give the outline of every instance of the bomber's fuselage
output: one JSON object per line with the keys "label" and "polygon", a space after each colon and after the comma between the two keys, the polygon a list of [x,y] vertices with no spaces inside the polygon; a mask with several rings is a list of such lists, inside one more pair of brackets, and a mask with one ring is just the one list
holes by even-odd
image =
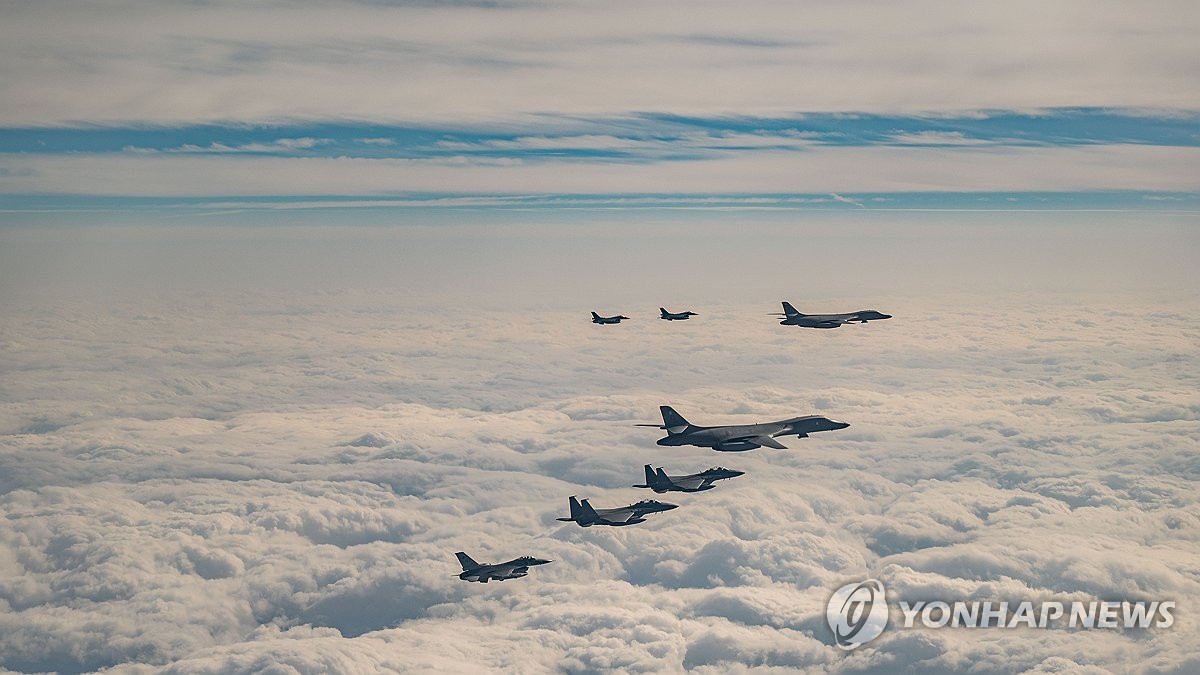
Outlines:
{"label": "bomber's fuselage", "polygon": [[884,314],[874,310],[861,310],[856,312],[824,315],[814,314],[789,314],[781,321],[781,325],[792,325],[804,327],[823,328],[836,328],[845,323],[859,322],[864,323],[874,320],[891,319],[891,315]]}
{"label": "bomber's fuselage", "polygon": [[775,437],[791,435],[802,437],[814,432],[847,428],[848,424],[816,415],[793,418],[776,422],[755,424],[706,427],[692,426],[678,433],[673,433],[656,441],[659,446],[676,446],[691,445],[735,452],[755,449],[763,445],[752,440],[756,437]]}

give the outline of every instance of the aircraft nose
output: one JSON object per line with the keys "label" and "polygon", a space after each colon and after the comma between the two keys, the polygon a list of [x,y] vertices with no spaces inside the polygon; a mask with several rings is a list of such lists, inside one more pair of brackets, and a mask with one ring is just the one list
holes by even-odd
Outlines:
{"label": "aircraft nose", "polygon": [[740,476],[745,474],[745,472],[734,470],[728,470],[729,473],[731,477],[735,477]]}
{"label": "aircraft nose", "polygon": [[671,510],[679,507],[677,506],[679,505],[671,504],[664,504],[666,503],[660,505],[663,507],[663,510]]}
{"label": "aircraft nose", "polygon": [[835,430],[848,428],[850,426],[848,423],[837,421],[833,421],[833,428]]}
{"label": "aircraft nose", "polygon": [[547,564],[553,562],[552,560],[540,559],[534,559],[530,564],[535,565]]}

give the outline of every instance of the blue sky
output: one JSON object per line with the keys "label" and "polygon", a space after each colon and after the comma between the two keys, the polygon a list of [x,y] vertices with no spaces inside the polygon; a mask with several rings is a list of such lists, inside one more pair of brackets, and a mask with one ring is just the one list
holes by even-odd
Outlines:
{"label": "blue sky", "polygon": [[[814,113],[783,118],[718,117],[704,118],[646,114],[600,119],[550,117],[535,125],[407,125],[337,122],[7,128],[0,131],[0,160],[10,167],[4,177],[9,189],[0,198],[8,223],[50,212],[137,212],[214,213],[213,208],[238,213],[266,209],[375,210],[400,209],[411,214],[431,209],[767,209],[1115,209],[1194,210],[1200,197],[1190,187],[1193,175],[1154,175],[1155,166],[1146,166],[1139,184],[1125,187],[1113,176],[1082,176],[1080,181],[1040,188],[1029,180],[988,184],[983,173],[937,173],[931,184],[887,190],[888,172],[862,179],[850,174],[820,191],[807,190],[804,182],[764,181],[763,189],[754,190],[757,172],[773,172],[776,165],[820,163],[814,158],[843,150],[900,155],[887,171],[903,172],[906,161],[922,164],[966,155],[981,160],[1018,151],[1017,170],[1047,152],[1126,153],[1147,149],[1184,154],[1182,162],[1190,162],[1200,144],[1198,116],[1129,110],[1055,109],[1035,113],[991,112],[954,116]],[[401,164],[435,166],[444,172],[445,182],[416,181],[365,189],[327,190],[303,177],[232,193],[217,186],[199,191],[184,183],[189,159],[206,161],[213,173],[233,172],[268,161],[296,167],[315,159],[328,166],[355,159],[363,171],[395,172]],[[705,166],[742,167],[752,178],[730,180],[731,190],[703,179],[696,188],[646,182],[646,189],[631,191],[626,184],[592,189],[585,179],[590,173],[633,166],[661,174]],[[152,187],[136,181],[87,186],[88,181],[62,184],[38,160],[117,167],[157,161],[181,175],[181,182]],[[511,173],[531,171],[530,177],[490,189],[472,186],[482,172]],[[541,169],[572,171],[585,178],[539,190],[537,178]]]}
{"label": "blue sky", "polygon": [[121,152],[384,158],[434,158],[463,154],[524,159],[537,157],[598,158],[630,161],[646,157],[691,158],[709,150],[802,149],[799,143],[841,146],[919,146],[938,147],[983,144],[1040,146],[1125,144],[1200,147],[1200,115],[1156,113],[1152,111],[1063,108],[1027,113],[992,111],[956,116],[813,113],[786,118],[698,118],[646,113],[613,119],[579,119],[546,117],[544,124],[512,129],[477,126],[404,126],[345,122],[163,126],[13,127],[0,129],[0,153],[104,153]]}

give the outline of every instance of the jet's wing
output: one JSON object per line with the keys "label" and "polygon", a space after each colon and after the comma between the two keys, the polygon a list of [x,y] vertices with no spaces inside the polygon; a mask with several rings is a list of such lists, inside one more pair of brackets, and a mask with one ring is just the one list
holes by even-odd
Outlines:
{"label": "jet's wing", "polygon": [[693,490],[698,488],[708,482],[705,478],[697,476],[689,476],[687,477],[682,477],[672,478],[671,481],[675,486],[689,490]]}
{"label": "jet's wing", "polygon": [[501,565],[497,565],[495,570],[490,573],[495,578],[510,578],[515,574],[523,574],[528,572],[528,567],[509,563]]}
{"label": "jet's wing", "polygon": [[597,513],[602,520],[617,523],[623,523],[641,516],[633,507],[623,507],[621,508],[607,509],[597,510]]}
{"label": "jet's wing", "polygon": [[474,574],[479,577],[480,581],[486,583],[488,579],[503,575],[503,573],[500,565],[485,565],[471,571]]}

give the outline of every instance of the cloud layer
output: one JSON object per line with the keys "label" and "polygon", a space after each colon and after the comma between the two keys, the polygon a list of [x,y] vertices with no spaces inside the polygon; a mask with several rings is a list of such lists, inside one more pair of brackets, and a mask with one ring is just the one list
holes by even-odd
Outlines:
{"label": "cloud layer", "polygon": [[[1196,495],[1200,425],[1194,303],[1011,298],[980,306],[962,299],[835,298],[822,310],[877,304],[897,319],[831,331],[786,330],[752,305],[693,306],[702,315],[685,324],[654,321],[654,300],[622,326],[594,327],[579,313],[420,309],[396,296],[348,292],[319,296],[128,297],[105,304],[10,305],[2,334],[5,391],[0,414],[0,667],[75,672],[119,665],[131,672],[377,671],[398,670],[736,671],[766,667],[835,672],[1083,670],[1186,672],[1197,667],[1194,608],[1200,589],[1191,571],[1200,548]],[[837,585],[870,576],[882,579],[894,599],[1170,599],[1180,603],[1173,629],[1142,631],[929,631],[893,627],[872,645],[847,655],[830,646],[823,604]],[[634,428],[668,401],[699,423],[754,421],[815,412],[850,421],[850,429],[787,442],[791,449],[720,455],[699,448],[659,449],[655,430]],[[634,527],[611,531],[556,523],[572,493],[603,507],[645,497],[632,487],[646,461],[684,473],[722,464],[748,473],[705,494],[675,496],[681,508]],[[528,553],[555,560],[524,579],[481,586],[455,579],[457,549],[489,562]]]}

